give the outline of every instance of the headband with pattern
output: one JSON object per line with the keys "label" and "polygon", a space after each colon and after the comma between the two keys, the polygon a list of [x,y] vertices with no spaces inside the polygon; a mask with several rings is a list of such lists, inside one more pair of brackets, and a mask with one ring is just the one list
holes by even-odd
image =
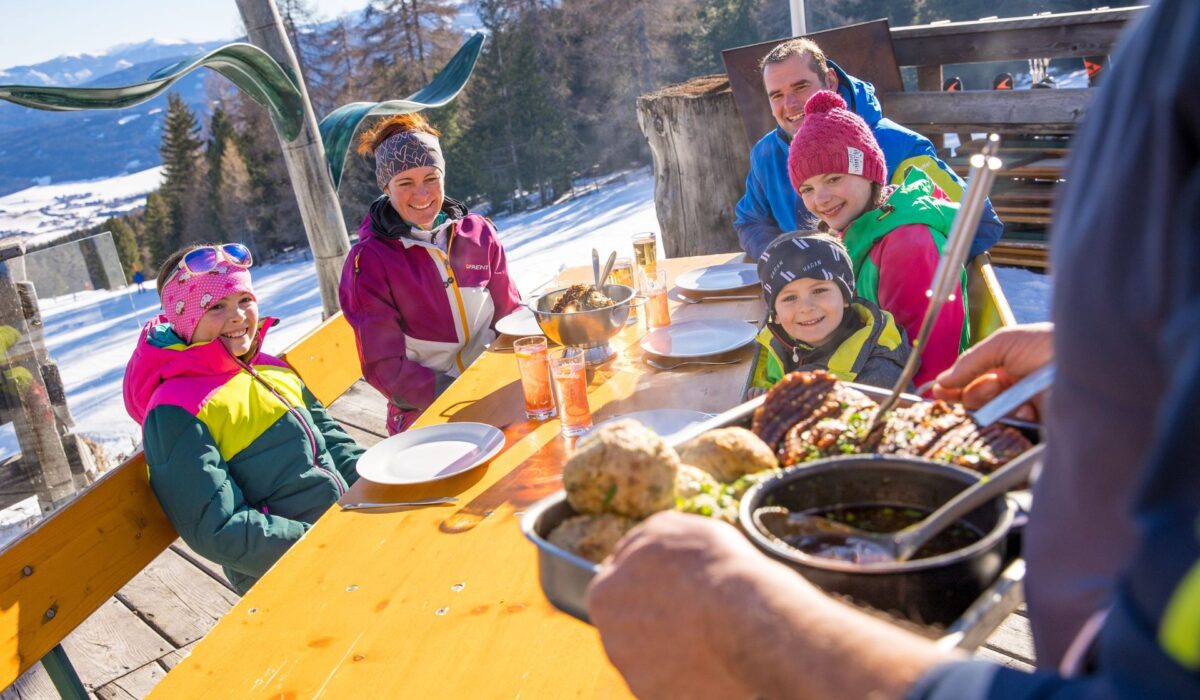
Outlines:
{"label": "headband with pattern", "polygon": [[430,133],[415,131],[407,131],[392,135],[376,148],[375,153],[377,184],[381,191],[386,191],[387,185],[396,174],[415,167],[433,166],[444,174],[445,166],[438,139]]}
{"label": "headband with pattern", "polygon": [[175,331],[185,342],[190,344],[196,327],[204,314],[213,302],[235,293],[247,293],[255,297],[249,269],[221,263],[207,273],[193,274],[181,268],[167,281],[162,290],[162,308]]}

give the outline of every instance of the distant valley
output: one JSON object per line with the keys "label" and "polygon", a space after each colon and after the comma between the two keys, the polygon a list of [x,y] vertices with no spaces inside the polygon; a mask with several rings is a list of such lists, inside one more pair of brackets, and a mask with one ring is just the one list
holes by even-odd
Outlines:
{"label": "distant valley", "polygon": [[[79,112],[48,112],[0,102],[0,197],[36,185],[104,178],[143,171],[160,163],[158,149],[167,100],[165,95],[128,109]],[[37,65],[0,68],[0,84],[106,87],[140,82],[157,69],[180,59],[219,47],[229,41],[163,44],[152,41],[117,47],[102,55],[63,56]],[[202,119],[208,115],[203,82],[212,71],[201,70],[188,75],[170,88],[181,95]]]}

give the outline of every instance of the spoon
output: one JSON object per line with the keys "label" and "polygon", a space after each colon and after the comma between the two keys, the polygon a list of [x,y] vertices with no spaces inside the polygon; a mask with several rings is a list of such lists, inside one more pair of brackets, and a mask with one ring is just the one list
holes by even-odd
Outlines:
{"label": "spoon", "polygon": [[[610,254],[605,263],[598,279],[606,285],[610,274],[615,263],[616,256],[616,252],[614,249]],[[602,288],[601,282],[597,282],[597,287],[598,289]]]}
{"label": "spoon", "polygon": [[919,522],[893,533],[877,533],[865,531],[821,516],[801,513],[791,513],[780,507],[766,507],[755,510],[754,517],[760,529],[777,537],[783,532],[791,539],[805,546],[817,545],[846,552],[854,562],[869,563],[889,561],[904,562],[932,538],[979,507],[1022,483],[1040,460],[1045,447],[1044,443],[1033,447],[991,474],[986,475]]}
{"label": "spoon", "polygon": [[595,285],[598,289],[601,284],[599,254],[597,249],[593,248],[592,251],[592,263]]}

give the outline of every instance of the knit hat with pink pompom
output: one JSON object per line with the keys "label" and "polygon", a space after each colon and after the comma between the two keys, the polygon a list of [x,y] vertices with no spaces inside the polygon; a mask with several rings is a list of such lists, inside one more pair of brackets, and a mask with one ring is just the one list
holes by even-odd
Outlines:
{"label": "knit hat with pink pompom", "polygon": [[880,185],[886,184],[886,160],[870,129],[862,118],[847,109],[845,101],[835,92],[823,90],[814,94],[807,102],[804,109],[805,115],[800,128],[791,143],[788,160],[789,175],[794,188],[798,191],[803,183],[813,176],[831,173],[846,173],[861,176]]}

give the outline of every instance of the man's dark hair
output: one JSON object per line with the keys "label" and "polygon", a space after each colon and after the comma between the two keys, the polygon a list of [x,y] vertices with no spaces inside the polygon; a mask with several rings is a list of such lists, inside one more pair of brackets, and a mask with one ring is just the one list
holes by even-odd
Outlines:
{"label": "man's dark hair", "polygon": [[782,62],[793,56],[808,56],[811,69],[816,73],[823,87],[827,87],[828,62],[825,53],[815,42],[806,38],[796,38],[784,42],[776,46],[760,60],[758,68],[760,73],[770,64]]}

